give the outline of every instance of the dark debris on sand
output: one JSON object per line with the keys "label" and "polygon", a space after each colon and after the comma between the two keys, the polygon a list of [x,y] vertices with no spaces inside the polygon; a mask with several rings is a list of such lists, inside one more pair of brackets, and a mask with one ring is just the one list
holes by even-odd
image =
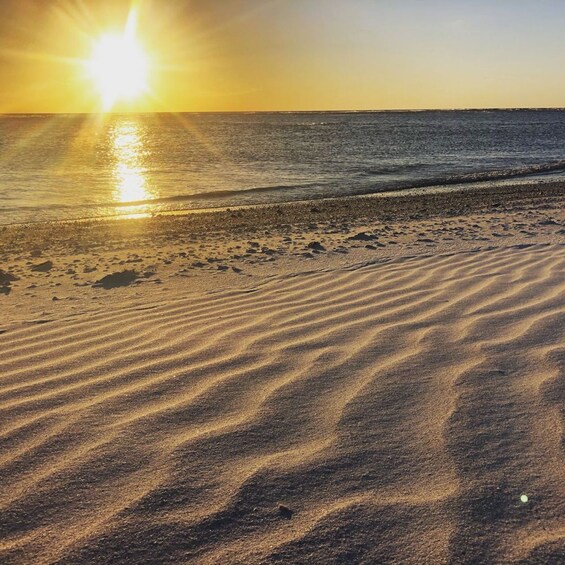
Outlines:
{"label": "dark debris on sand", "polygon": [[0,294],[8,295],[11,291],[11,283],[20,279],[18,277],[0,269]]}
{"label": "dark debris on sand", "polygon": [[127,286],[135,282],[139,277],[138,273],[133,270],[125,270],[120,272],[116,272],[105,276],[94,283],[92,286],[96,288],[112,289],[113,288]]}
{"label": "dark debris on sand", "polygon": [[50,271],[53,267],[53,262],[48,260],[38,264],[31,266],[31,270],[37,272],[46,272]]}
{"label": "dark debris on sand", "polygon": [[279,504],[278,507],[279,514],[284,518],[287,519],[291,519],[293,515],[293,511],[287,506],[283,504]]}

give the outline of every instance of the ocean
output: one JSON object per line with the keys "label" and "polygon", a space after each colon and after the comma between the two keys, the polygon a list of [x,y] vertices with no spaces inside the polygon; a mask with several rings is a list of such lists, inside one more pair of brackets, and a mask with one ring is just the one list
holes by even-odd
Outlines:
{"label": "ocean", "polygon": [[411,189],[430,190],[537,182],[565,180],[565,110],[486,110],[480,111],[261,113],[106,115],[7,115],[0,117],[0,224],[154,213],[169,210],[235,206],[373,193],[392,195]]}

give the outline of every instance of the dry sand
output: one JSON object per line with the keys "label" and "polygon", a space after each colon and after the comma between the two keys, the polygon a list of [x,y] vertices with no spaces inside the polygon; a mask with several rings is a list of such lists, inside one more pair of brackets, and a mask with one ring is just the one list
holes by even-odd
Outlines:
{"label": "dry sand", "polygon": [[563,563],[565,558],[564,374],[565,366],[565,240],[562,187],[394,199],[362,198],[139,220],[10,227],[0,231],[0,562],[7,563]]}

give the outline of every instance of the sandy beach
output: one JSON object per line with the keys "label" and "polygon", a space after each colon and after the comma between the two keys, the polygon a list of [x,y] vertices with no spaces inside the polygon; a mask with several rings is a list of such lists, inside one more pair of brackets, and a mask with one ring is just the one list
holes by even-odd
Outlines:
{"label": "sandy beach", "polygon": [[369,196],[131,219],[0,227],[0,562],[8,564],[47,563],[561,563],[565,554],[565,468],[563,459],[565,339],[565,214],[563,186],[551,184],[387,198]]}

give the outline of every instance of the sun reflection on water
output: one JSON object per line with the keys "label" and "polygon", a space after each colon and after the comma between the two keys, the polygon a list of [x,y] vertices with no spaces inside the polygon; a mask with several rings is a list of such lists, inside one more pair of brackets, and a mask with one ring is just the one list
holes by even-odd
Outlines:
{"label": "sun reflection on water", "polygon": [[152,199],[153,196],[147,185],[147,181],[143,165],[147,152],[145,148],[139,126],[135,121],[119,122],[115,127],[112,136],[112,149],[115,160],[114,172],[115,184],[115,202],[122,204],[132,203],[131,210],[138,214],[149,210],[149,206],[141,207],[133,204]]}

